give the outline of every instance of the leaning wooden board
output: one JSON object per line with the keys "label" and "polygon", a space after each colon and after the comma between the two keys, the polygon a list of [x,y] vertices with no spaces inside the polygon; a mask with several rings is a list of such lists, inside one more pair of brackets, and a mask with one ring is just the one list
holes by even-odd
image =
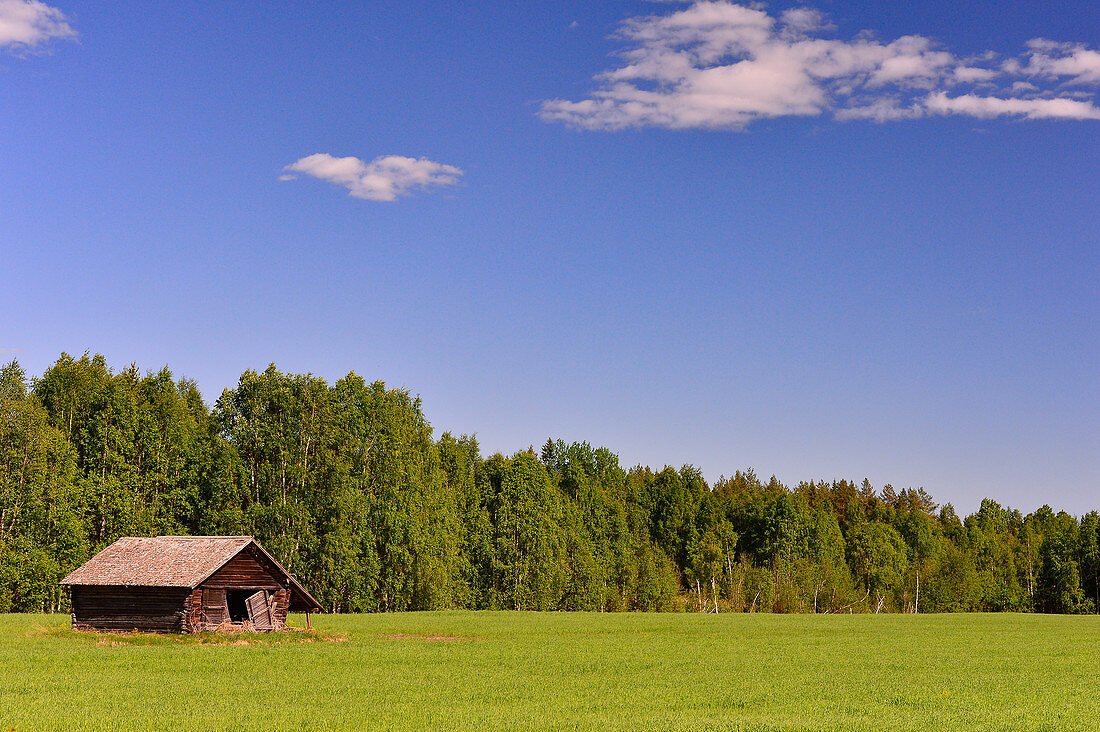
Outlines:
{"label": "leaning wooden board", "polygon": [[266,591],[259,591],[246,599],[246,603],[250,619],[257,630],[273,630],[273,625],[269,603]]}

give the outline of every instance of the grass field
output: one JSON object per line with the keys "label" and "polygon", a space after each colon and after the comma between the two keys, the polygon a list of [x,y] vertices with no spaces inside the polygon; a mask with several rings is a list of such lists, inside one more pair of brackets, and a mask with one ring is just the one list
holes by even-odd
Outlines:
{"label": "grass field", "polygon": [[1016,615],[823,615],[565,614],[445,612],[314,618],[323,639],[297,633],[251,645],[174,638],[110,636],[69,631],[67,616],[0,615],[0,724],[3,730],[104,729],[523,729],[944,730],[1098,729],[1100,718],[1100,617]]}

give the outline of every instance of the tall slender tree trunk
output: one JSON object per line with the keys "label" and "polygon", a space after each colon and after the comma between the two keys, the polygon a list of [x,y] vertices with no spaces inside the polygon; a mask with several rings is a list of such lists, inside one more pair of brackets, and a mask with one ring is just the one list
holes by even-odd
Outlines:
{"label": "tall slender tree trunk", "polygon": [[729,553],[728,543],[724,543],[724,553],[725,555],[731,586],[733,582],[733,574],[732,565]]}

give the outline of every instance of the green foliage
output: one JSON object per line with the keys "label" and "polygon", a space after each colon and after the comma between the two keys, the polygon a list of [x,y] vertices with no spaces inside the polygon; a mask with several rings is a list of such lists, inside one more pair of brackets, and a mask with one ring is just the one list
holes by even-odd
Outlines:
{"label": "green foliage", "polygon": [[[965,612],[975,609],[980,597],[977,572],[971,557],[967,553],[950,543],[945,543],[944,547],[931,562],[925,564],[925,577],[921,592],[920,609],[926,612]],[[1010,609],[1005,606],[996,609]]]}
{"label": "green foliage", "polygon": [[1084,614],[1100,607],[1100,516],[1095,511],[1080,519],[1044,507],[1026,517],[987,498],[976,513],[961,520],[950,504],[939,507],[922,488],[873,487],[869,481],[803,482],[793,489],[747,470],[709,485],[694,466],[624,469],[610,449],[550,439],[540,449],[483,458],[475,436],[434,435],[418,397],[351,373],[332,384],[310,374],[247,371],[208,408],[192,381],[175,379],[168,369],[141,374],[135,364],[114,373],[101,355],[62,356],[32,385],[15,361],[0,370],[0,611],[60,611],[67,608],[58,580],[118,536],[168,534],[253,534],[333,612],[425,610],[445,608],[604,611],[796,612],[809,613],[1020,611]]}
{"label": "green foliage", "polygon": [[850,531],[848,538],[848,552],[853,573],[860,579],[866,589],[880,601],[885,600],[890,593],[901,585],[908,567],[907,548],[904,539],[898,531],[888,524],[872,521],[868,521],[860,524]]}
{"label": "green foliage", "polygon": [[1078,546],[1078,525],[1075,519],[1063,511],[1045,521],[1043,541],[1040,548],[1040,568],[1038,578],[1036,598],[1037,608],[1044,612],[1067,613],[1092,612],[1095,608],[1085,599],[1081,585],[1078,564],[1076,560]]}
{"label": "green foliage", "polygon": [[46,411],[27,390],[24,371],[13,361],[0,371],[0,611],[58,611],[66,606],[58,584],[59,580],[86,560],[88,555],[87,530],[74,449],[61,433],[49,424]]}
{"label": "green foliage", "polygon": [[566,538],[561,494],[553,489],[544,467],[532,452],[517,454],[503,464],[500,476],[500,489],[496,500],[494,544],[495,548],[494,585],[500,606],[518,610],[554,610],[566,586]]}

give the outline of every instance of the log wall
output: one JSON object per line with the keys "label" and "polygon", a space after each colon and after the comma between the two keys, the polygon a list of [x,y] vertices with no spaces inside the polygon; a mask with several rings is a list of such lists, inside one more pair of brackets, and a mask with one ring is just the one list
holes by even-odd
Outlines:
{"label": "log wall", "polygon": [[275,592],[272,598],[272,616],[275,630],[280,630],[285,627],[290,603],[290,594],[289,590],[284,589]]}
{"label": "log wall", "polygon": [[202,587],[209,588],[236,589],[266,589],[272,591],[276,591],[283,588],[284,584],[265,568],[255,553],[249,550],[245,550],[232,559],[209,578],[202,583]]}
{"label": "log wall", "polygon": [[79,629],[126,631],[140,630],[147,632],[187,632],[187,602],[190,591],[186,589],[155,587],[81,586],[73,586],[71,591],[73,627]]}
{"label": "log wall", "polygon": [[186,616],[184,625],[180,631],[189,633],[198,631],[204,629],[204,614],[201,589],[190,592],[186,599]]}

